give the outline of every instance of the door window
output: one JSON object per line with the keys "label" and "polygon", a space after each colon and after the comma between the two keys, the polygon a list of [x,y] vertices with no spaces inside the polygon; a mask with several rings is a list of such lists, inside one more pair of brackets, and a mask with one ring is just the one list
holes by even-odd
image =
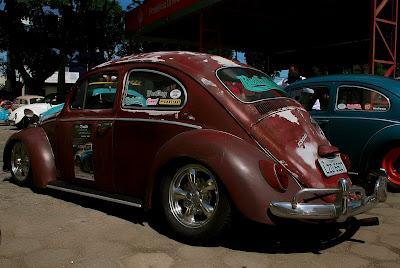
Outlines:
{"label": "door window", "polygon": [[338,89],[338,93],[336,106],[336,110],[341,111],[379,111],[383,112],[389,110],[390,106],[390,103],[388,98],[382,94],[370,89],[354,86],[340,86]]}
{"label": "door window", "polygon": [[304,86],[302,87],[296,88],[292,90],[288,93],[291,97],[300,102],[307,111],[327,111],[329,104],[329,88],[322,86]]}
{"label": "door window", "polygon": [[88,109],[92,110],[101,109],[109,109],[113,108],[116,93],[117,89],[118,79],[118,74],[114,73],[109,73],[105,74],[99,74],[89,77],[80,83],[76,92],[72,99],[71,104],[71,109]]}
{"label": "door window", "polygon": [[147,70],[132,70],[129,75],[125,86],[125,90],[122,103],[123,108],[134,109],[146,109],[169,110],[178,110],[183,107],[186,101],[186,92],[182,84],[174,78],[166,74],[160,72]]}

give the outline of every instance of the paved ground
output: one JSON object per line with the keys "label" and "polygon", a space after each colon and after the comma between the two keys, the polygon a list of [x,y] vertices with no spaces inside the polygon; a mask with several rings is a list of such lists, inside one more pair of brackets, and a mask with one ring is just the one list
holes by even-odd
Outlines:
{"label": "paved ground", "polygon": [[[340,233],[318,228],[298,225],[281,229],[245,224],[236,227],[230,236],[216,245],[207,247],[195,247],[178,242],[170,238],[157,226],[148,222],[148,215],[140,210],[120,205],[116,205],[52,191],[37,193],[27,188],[18,187],[8,181],[9,174],[0,173],[0,225],[1,233],[0,256],[0,267],[192,267],[363,267],[400,267],[400,194],[390,194],[388,201],[369,213],[357,218],[379,217],[380,226],[360,226],[361,221],[356,221]],[[0,126],[0,151],[2,152],[7,137],[14,131],[10,127]]]}

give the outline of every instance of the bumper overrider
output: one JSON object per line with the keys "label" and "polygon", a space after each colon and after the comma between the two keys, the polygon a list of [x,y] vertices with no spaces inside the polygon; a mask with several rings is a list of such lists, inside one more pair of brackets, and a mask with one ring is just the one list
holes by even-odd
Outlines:
{"label": "bumper overrider", "polygon": [[[338,183],[338,188],[326,188],[322,189],[312,188],[306,188],[302,189],[293,197],[292,202],[270,202],[270,212],[277,217],[289,219],[308,220],[334,220],[338,222],[344,222],[350,217],[363,213],[374,207],[377,203],[386,201],[387,195],[387,176],[385,171],[381,170],[376,176],[376,180],[373,194],[369,196],[366,196],[365,191],[362,187],[356,186],[350,187],[346,179],[340,179]],[[335,194],[336,198],[334,203],[317,204],[313,203],[301,203],[302,197],[311,194],[320,195]]]}

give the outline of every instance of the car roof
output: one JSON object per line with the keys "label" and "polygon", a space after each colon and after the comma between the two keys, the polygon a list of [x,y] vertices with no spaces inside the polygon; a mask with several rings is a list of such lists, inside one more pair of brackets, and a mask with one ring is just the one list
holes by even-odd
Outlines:
{"label": "car roof", "polygon": [[391,91],[392,90],[400,90],[400,81],[390,78],[380,76],[364,74],[345,74],[341,75],[330,75],[314,77],[305,79],[306,80],[297,81],[286,87],[289,88],[299,86],[310,83],[331,82],[361,82],[381,87]]}
{"label": "car roof", "polygon": [[176,68],[185,70],[190,73],[206,73],[210,72],[214,73],[216,69],[224,67],[234,67],[247,66],[236,61],[224,58],[220,56],[203,53],[184,51],[163,51],[159,52],[155,52],[136,54],[120,58],[120,59],[109,61],[92,68],[94,69],[126,63],[156,63],[168,65]]}
{"label": "car roof", "polygon": [[44,98],[43,96],[35,95],[25,95],[17,97],[17,99],[25,99],[40,98]]}

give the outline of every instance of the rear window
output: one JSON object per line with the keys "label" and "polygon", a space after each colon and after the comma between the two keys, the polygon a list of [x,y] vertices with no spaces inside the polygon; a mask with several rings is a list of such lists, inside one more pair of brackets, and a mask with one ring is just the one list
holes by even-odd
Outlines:
{"label": "rear window", "polygon": [[221,69],[217,71],[217,76],[221,81],[234,96],[243,102],[253,102],[265,99],[281,97],[287,97],[287,95],[280,86],[279,86],[269,77],[265,74],[259,71],[249,68],[232,67],[228,68]]}

